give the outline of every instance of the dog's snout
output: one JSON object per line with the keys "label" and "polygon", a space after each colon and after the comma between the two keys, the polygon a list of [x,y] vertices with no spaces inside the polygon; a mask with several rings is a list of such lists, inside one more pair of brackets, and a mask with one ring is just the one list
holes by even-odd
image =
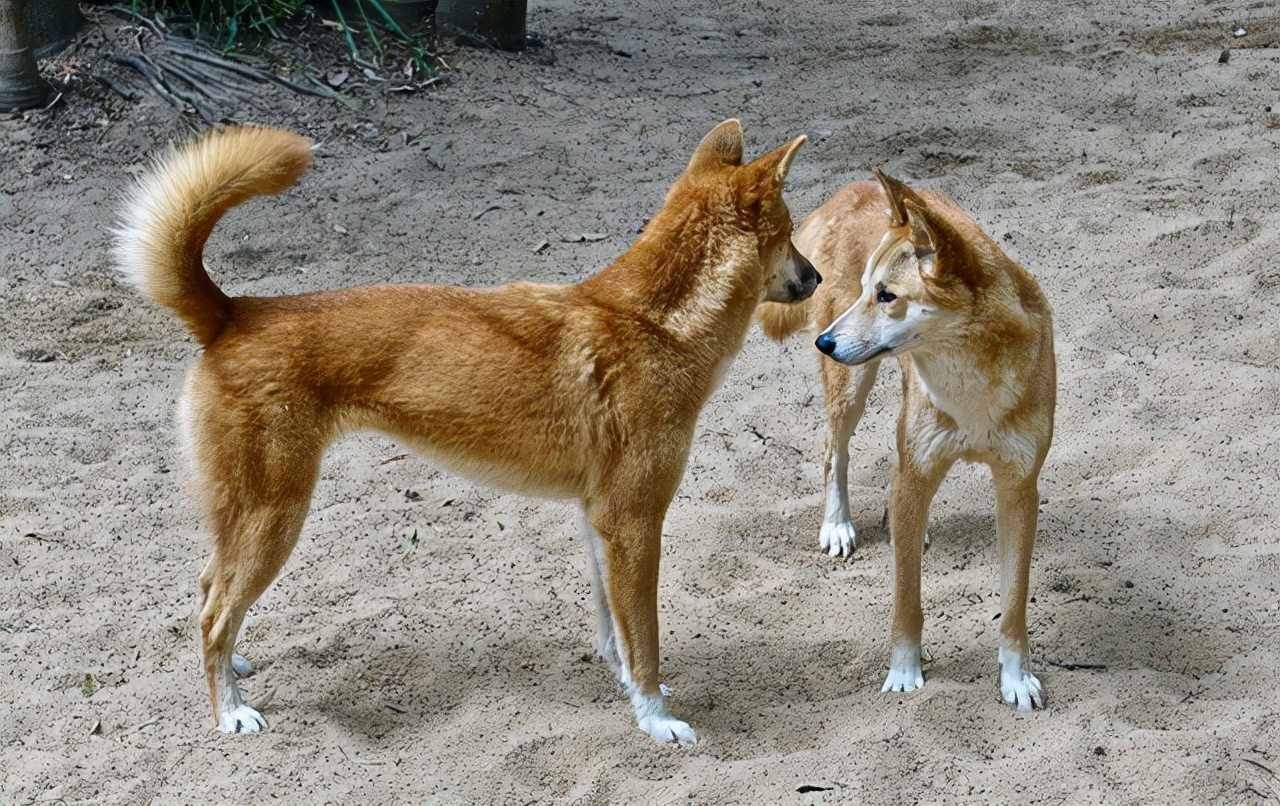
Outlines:
{"label": "dog's snout", "polygon": [[789,280],[786,284],[789,295],[792,301],[797,301],[808,299],[814,292],[822,279],[820,275],[811,263],[796,251],[795,256],[798,262],[795,280]]}
{"label": "dog's snout", "polygon": [[811,262],[802,255],[797,254],[802,262],[798,274],[800,281],[807,287],[815,287],[822,282],[822,277]]}
{"label": "dog's snout", "polygon": [[815,342],[816,348],[825,355],[831,355],[834,351],[836,347],[836,340],[828,333],[824,332],[818,336]]}

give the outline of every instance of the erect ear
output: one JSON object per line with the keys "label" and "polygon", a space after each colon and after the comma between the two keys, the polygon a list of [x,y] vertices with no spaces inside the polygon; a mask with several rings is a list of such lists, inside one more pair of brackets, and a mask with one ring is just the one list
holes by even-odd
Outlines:
{"label": "erect ear", "polygon": [[762,156],[745,167],[743,172],[744,184],[743,202],[748,206],[754,206],[768,196],[779,193],[788,174],[796,153],[801,145],[808,139],[805,135],[801,135],[789,143]]}
{"label": "erect ear", "polygon": [[912,229],[911,239],[920,258],[921,272],[934,280],[956,279],[972,287],[981,284],[982,273],[976,264],[976,258],[963,234],[956,230],[949,220],[938,214],[916,194],[912,193],[913,198],[904,198],[902,205]]}
{"label": "erect ear", "polygon": [[807,136],[801,134],[791,142],[764,155],[751,163],[748,167],[757,183],[768,185],[768,190],[775,190],[782,185],[788,174],[796,153],[801,145],[807,141]]}
{"label": "erect ear", "polygon": [[925,205],[922,199],[912,190],[902,182],[888,175],[878,167],[872,170],[883,189],[890,205],[890,227],[902,227],[910,222],[905,204],[908,199],[913,200],[923,209]]}
{"label": "erect ear", "polygon": [[696,149],[686,170],[691,171],[702,168],[730,166],[734,167],[741,166],[743,153],[743,137],[740,121],[736,119],[729,119],[716,126],[703,138]]}
{"label": "erect ear", "polygon": [[807,135],[800,135],[789,143],[763,156],[753,163],[767,169],[775,184],[780,186],[784,183],[799,147],[807,141]]}
{"label": "erect ear", "polygon": [[939,230],[942,223],[930,213],[928,205],[922,201],[912,200],[900,200],[900,208],[905,220],[900,226],[909,226],[911,231],[911,241],[918,253],[931,252],[936,252],[940,234]]}

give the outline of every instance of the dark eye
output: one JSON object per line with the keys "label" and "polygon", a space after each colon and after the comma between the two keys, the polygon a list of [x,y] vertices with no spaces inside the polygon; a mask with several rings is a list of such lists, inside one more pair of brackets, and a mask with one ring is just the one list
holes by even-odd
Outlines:
{"label": "dark eye", "polygon": [[878,303],[890,303],[896,300],[897,296],[886,289],[883,283],[878,283],[876,287],[877,292],[876,299]]}

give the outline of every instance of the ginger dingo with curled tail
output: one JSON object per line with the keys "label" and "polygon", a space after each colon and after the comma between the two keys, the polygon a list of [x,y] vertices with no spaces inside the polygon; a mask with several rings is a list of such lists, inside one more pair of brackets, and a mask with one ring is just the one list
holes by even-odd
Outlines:
{"label": "ginger dingo with curled tail", "polygon": [[1002,615],[999,654],[1002,699],[1022,709],[1043,706],[1042,685],[1029,670],[1026,607],[1039,501],[1036,481],[1052,440],[1056,388],[1051,311],[1037,283],[949,199],[937,193],[915,191],[877,170],[878,182],[859,182],[847,186],[802,222],[794,241],[827,278],[809,302],[787,308],[765,304],[759,314],[766,333],[779,339],[804,327],[820,332],[815,346],[835,361],[821,361],[830,432],[826,455],[826,510],[819,544],[833,556],[850,554],[856,541],[847,499],[848,442],[862,414],[881,359],[897,357],[903,374],[903,404],[897,426],[898,463],[892,479],[889,512],[895,562],[891,663],[883,691],[910,691],[923,685],[921,662],[921,557],[930,502],[951,466],[958,460],[988,464],[995,484]]}
{"label": "ginger dingo with curled tail", "polygon": [[639,727],[659,742],[696,742],[694,730],[668,713],[659,681],[658,578],[663,518],[682,475],[699,411],[741,346],[760,300],[793,301],[809,297],[821,278],[791,244],[792,223],[781,189],[803,136],[744,166],[741,126],[729,119],[709,132],[634,246],[599,274],[573,285],[515,284],[484,289],[420,285],[374,286],[275,298],[230,297],[211,281],[202,263],[203,245],[225,211],[253,197],[289,188],[312,160],[309,142],[287,131],[241,126],[210,133],[162,156],[141,181],[117,229],[116,259],[129,281],[181,318],[204,350],[189,370],[179,410],[183,440],[193,458],[213,539],[213,554],[200,577],[204,598],[201,625],[205,668],[215,721],[224,732],[255,732],[267,724],[240,696],[233,670],[246,662],[232,653],[247,609],[276,577],[298,541],[326,445],[344,432],[373,428],[402,440],[444,466],[519,492],[579,500],[599,615],[599,651],[627,690]]}

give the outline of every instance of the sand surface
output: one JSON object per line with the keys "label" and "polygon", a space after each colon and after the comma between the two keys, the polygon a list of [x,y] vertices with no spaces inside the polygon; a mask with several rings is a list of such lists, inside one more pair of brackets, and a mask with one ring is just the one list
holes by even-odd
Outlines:
{"label": "sand surface", "polygon": [[[378,435],[354,435],[331,448],[301,542],[282,576],[250,613],[240,647],[258,667],[243,689],[272,722],[265,734],[230,738],[213,730],[196,646],[197,577],[208,549],[173,436],[174,402],[195,345],[176,320],[113,279],[106,233],[121,194],[151,152],[186,130],[173,109],[150,98],[110,109],[73,94],[58,110],[0,121],[0,801],[8,803],[281,802],[550,803],[1265,802],[1280,799],[1280,531],[1276,519],[1280,420],[1280,22],[1274,2],[1115,2],[731,3],[533,2],[529,24],[548,44],[523,56],[448,48],[449,77],[427,92],[364,99],[356,110],[284,93],[234,117],[292,126],[323,144],[316,166],[293,192],[236,210],[216,232],[207,256],[215,278],[232,294],[282,294],[391,280],[490,285],[522,278],[566,283],[588,276],[624,250],[709,127],[740,116],[751,156],[807,132],[787,192],[797,219],[873,166],[950,195],[1038,277],[1055,311],[1060,388],[1057,438],[1041,479],[1042,508],[1029,614],[1033,656],[1049,699],[1046,711],[1020,714],[999,703],[993,501],[985,469],[957,467],[935,501],[924,568],[926,687],[907,696],[879,693],[887,666],[891,550],[882,523],[899,395],[897,369],[884,372],[854,446],[850,477],[859,548],[848,562],[818,554],[824,427],[815,353],[807,339],[772,344],[756,330],[702,417],[684,481],[666,523],[661,594],[663,678],[676,689],[670,704],[704,739],[694,748],[659,747],[639,732],[605,665],[593,656],[589,577],[571,505],[508,495],[441,472]],[[83,36],[101,39],[123,23],[101,13]]]}

